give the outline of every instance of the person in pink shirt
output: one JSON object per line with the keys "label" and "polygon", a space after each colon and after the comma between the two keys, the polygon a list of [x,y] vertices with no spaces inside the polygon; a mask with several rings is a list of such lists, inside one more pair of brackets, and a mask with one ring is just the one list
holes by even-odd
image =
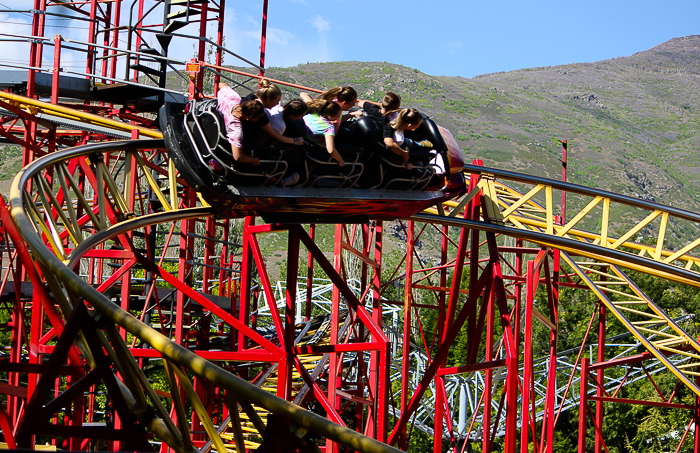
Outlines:
{"label": "person in pink shirt", "polygon": [[[256,166],[260,165],[260,158],[252,156],[243,151],[243,126],[242,121],[253,123],[265,116],[265,110],[264,103],[258,98],[241,102],[241,96],[224,83],[219,83],[217,95],[217,110],[223,115],[227,138],[230,144],[233,157],[237,163],[246,163]],[[299,173],[295,171],[287,171],[285,176],[279,180],[273,179],[278,185],[287,186],[297,183],[299,179]],[[211,171],[217,174],[226,173],[219,163],[212,159],[208,164]],[[297,159],[287,153],[283,158],[291,170],[298,166]],[[279,136],[286,140],[289,140],[293,143],[297,143],[297,139]],[[298,138],[298,142],[303,142],[303,138]]]}
{"label": "person in pink shirt", "polygon": [[[241,103],[241,96],[225,83],[219,83],[217,95],[217,99],[218,103],[217,108],[222,115],[224,119],[227,137],[231,146],[232,154],[236,162],[247,163],[254,165],[260,165],[260,159],[255,157],[250,156],[242,151],[242,144],[243,132],[241,120],[255,121],[264,115],[264,108],[262,103],[258,100],[252,100]],[[210,168],[217,163],[213,161],[209,163]],[[212,168],[213,172],[218,169]]]}

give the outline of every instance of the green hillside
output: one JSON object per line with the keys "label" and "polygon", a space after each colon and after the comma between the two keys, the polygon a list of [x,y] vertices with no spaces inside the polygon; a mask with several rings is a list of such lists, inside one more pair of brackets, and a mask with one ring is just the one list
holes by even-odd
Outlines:
{"label": "green hillside", "polygon": [[[561,148],[557,140],[567,139],[569,144],[569,181],[696,211],[700,210],[699,181],[694,177],[700,170],[700,158],[695,151],[700,144],[698,99],[700,84],[700,35],[674,39],[648,50],[631,56],[598,62],[529,69],[464,78],[431,76],[410,68],[379,62],[340,62],[302,65],[291,68],[269,68],[267,76],[311,87],[326,88],[338,85],[352,85],[363,99],[378,100],[387,89],[402,95],[404,106],[412,106],[432,116],[456,136],[467,159],[482,158],[485,165],[555,178],[561,175]],[[292,89],[285,94],[285,99],[296,94]]]}

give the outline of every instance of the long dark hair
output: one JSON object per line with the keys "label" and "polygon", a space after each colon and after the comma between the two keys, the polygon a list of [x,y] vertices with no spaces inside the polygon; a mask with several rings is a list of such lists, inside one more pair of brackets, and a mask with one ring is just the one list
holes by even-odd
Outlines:
{"label": "long dark hair", "polygon": [[348,86],[344,87],[336,87],[329,90],[321,94],[319,97],[328,101],[336,101],[351,102],[356,100],[358,96],[356,91],[351,87]]}
{"label": "long dark hair", "polygon": [[264,114],[264,108],[262,104],[258,99],[253,99],[255,100],[250,100],[233,107],[232,112],[236,110],[243,116],[248,119],[256,118]]}
{"label": "long dark hair", "polygon": [[316,113],[323,117],[327,118],[331,118],[337,115],[342,112],[341,106],[336,102],[330,101],[323,99],[315,99],[307,103],[307,114]]}

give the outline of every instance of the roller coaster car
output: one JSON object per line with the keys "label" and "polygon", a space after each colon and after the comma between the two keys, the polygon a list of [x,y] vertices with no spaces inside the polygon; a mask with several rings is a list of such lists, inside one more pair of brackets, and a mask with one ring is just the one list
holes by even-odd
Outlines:
{"label": "roller coaster car", "polygon": [[[312,223],[365,222],[370,219],[389,220],[407,217],[465,192],[465,182],[462,174],[463,158],[457,142],[448,131],[427,118],[414,133],[414,138],[425,138],[433,143],[435,151],[415,160],[410,171],[384,147],[377,127],[371,119],[365,117],[341,127],[335,142],[347,165],[339,168],[324,147],[307,140],[303,147],[273,146],[246,148],[244,152],[261,159],[261,165],[236,163],[232,157],[222,115],[216,109],[216,100],[182,104],[166,103],[159,111],[159,121],[167,150],[181,176],[193,188],[223,217],[240,217],[246,215],[259,215],[268,222],[295,223]],[[292,171],[291,166],[301,175],[294,187],[280,187],[281,180]]]}

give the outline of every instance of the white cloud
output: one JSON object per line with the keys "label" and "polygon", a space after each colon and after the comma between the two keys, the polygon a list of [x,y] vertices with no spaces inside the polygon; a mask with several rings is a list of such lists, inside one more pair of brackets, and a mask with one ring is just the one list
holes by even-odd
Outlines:
{"label": "white cloud", "polygon": [[296,35],[289,31],[280,29],[272,28],[268,28],[267,32],[267,36],[268,44],[274,45],[285,46],[289,45],[292,41],[296,39]]}
{"label": "white cloud", "polygon": [[331,26],[330,22],[321,16],[320,15],[316,15],[315,17],[311,19],[311,23],[312,23],[319,33],[325,33],[330,31],[331,27]]}
{"label": "white cloud", "polygon": [[[16,38],[9,36],[0,36],[0,44],[3,49],[0,58],[0,63],[27,65],[29,61],[30,46],[28,42],[17,42],[13,40],[22,38]],[[12,14],[0,13],[0,22],[2,22],[2,34],[13,35],[31,35],[31,18],[18,14]]]}
{"label": "white cloud", "polygon": [[[327,35],[331,27],[330,22],[319,15],[310,20],[313,26],[308,28],[309,33],[303,33],[303,30],[295,30],[271,27],[268,23],[266,47],[266,67],[286,67],[311,62],[329,61],[329,55]],[[233,9],[227,9],[226,13],[225,34],[225,45],[227,49],[253,62],[258,62],[259,58],[261,31],[261,23],[248,14],[240,13],[237,16]],[[237,65],[232,56],[226,56],[225,64]]]}
{"label": "white cloud", "polygon": [[244,14],[245,22],[246,22],[248,26],[256,26],[260,27],[260,22],[254,17],[252,15],[246,14],[245,16]]}

